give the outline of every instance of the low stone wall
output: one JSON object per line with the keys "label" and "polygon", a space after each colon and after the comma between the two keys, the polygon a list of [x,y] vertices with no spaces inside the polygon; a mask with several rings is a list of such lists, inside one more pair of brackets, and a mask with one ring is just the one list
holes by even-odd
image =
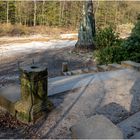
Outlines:
{"label": "low stone wall", "polygon": [[96,73],[100,72],[111,71],[120,69],[124,69],[123,68],[121,65],[117,64],[110,64],[106,65],[99,65],[91,67],[89,67],[81,69],[71,71],[63,72],[61,73],[65,76],[68,76],[81,74],[90,73]]}

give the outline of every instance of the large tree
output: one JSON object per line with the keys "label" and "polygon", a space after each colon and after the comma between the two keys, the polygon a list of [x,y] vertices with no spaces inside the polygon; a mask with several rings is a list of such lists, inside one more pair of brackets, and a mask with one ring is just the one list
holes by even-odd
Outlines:
{"label": "large tree", "polygon": [[88,0],[87,2],[86,0],[83,6],[83,17],[81,21],[80,27],[79,29],[78,40],[76,44],[76,48],[87,49],[93,49],[94,51],[95,47],[94,43],[95,31],[95,21],[93,11],[93,5],[92,0]]}

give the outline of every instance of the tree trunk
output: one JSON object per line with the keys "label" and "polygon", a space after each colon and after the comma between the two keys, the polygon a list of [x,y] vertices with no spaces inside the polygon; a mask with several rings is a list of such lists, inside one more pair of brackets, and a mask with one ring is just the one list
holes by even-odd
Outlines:
{"label": "tree trunk", "polygon": [[83,6],[83,17],[81,22],[78,36],[78,40],[76,44],[76,48],[86,49],[90,49],[94,50],[95,48],[94,42],[95,32],[95,21],[93,11],[93,5],[92,0],[88,0],[90,1],[86,1]]}
{"label": "tree trunk", "polygon": [[7,25],[9,22],[9,2],[7,0]]}
{"label": "tree trunk", "polygon": [[44,10],[45,1],[43,0],[42,5],[42,16],[41,21],[41,25],[44,25],[44,13],[45,15]]}
{"label": "tree trunk", "polygon": [[34,0],[34,26],[36,26],[36,12],[37,8],[36,4],[36,0]]}

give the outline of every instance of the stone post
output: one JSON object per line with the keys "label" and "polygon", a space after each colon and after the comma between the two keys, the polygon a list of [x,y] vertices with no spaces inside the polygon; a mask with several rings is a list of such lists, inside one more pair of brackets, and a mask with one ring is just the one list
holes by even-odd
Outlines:
{"label": "stone post", "polygon": [[63,62],[62,65],[62,73],[65,72],[69,71],[68,70],[68,63],[67,62]]}
{"label": "stone post", "polygon": [[48,74],[46,66],[32,65],[31,66],[21,67],[20,70],[21,92],[21,100],[16,103],[15,107],[16,113],[16,117],[22,121],[25,122],[29,122],[33,121],[39,117],[43,112],[44,111],[49,109],[52,105],[49,101],[47,96],[48,94]]}

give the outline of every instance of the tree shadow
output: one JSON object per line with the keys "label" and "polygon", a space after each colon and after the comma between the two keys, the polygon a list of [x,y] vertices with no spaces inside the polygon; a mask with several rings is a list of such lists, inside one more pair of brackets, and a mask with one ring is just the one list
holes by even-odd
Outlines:
{"label": "tree shadow", "polygon": [[105,116],[109,119],[115,124],[116,124],[127,118],[129,116],[129,112],[122,106],[114,102],[113,102],[111,103],[110,103],[96,110],[97,115],[98,114],[101,114]]}
{"label": "tree shadow", "polygon": [[[115,124],[117,124],[128,118],[136,113],[140,111],[140,74],[137,72],[132,79],[132,82],[134,79],[134,83],[133,85],[130,89],[129,91],[129,95],[131,100],[130,107],[129,111],[124,108],[126,107],[121,106],[121,105],[114,102],[108,104],[102,107],[98,108],[97,107],[96,113],[99,114],[105,115],[108,119],[109,119]],[[129,138],[135,134],[136,133],[140,131],[139,122],[135,122],[138,120],[133,120],[135,121],[133,127],[132,125],[133,131],[132,129],[133,133],[129,135],[125,134],[125,130],[124,132],[124,136],[125,138]],[[125,97],[124,95],[124,99],[125,101]],[[126,127],[125,129],[127,129]]]}

